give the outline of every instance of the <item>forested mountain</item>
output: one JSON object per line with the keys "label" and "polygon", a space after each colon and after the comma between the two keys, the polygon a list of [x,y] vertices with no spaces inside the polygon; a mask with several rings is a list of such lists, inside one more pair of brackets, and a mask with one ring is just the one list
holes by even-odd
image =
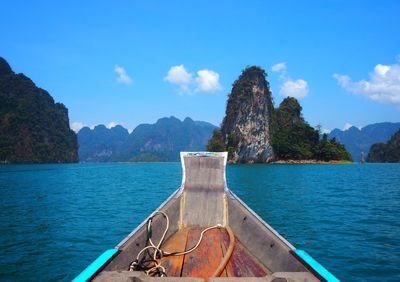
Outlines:
{"label": "forested mountain", "polygon": [[123,147],[129,136],[128,130],[119,125],[109,129],[102,125],[98,125],[92,130],[87,127],[82,128],[78,133],[79,155],[80,160],[84,162],[110,162],[119,161],[123,159],[121,155],[123,152]]}
{"label": "forested mountain", "polygon": [[383,163],[387,162],[392,163],[399,163],[400,161],[400,129],[398,132],[394,134],[386,144],[384,143],[377,143],[372,145],[367,157],[367,162],[379,162]]}
{"label": "forested mountain", "polygon": [[400,129],[400,122],[397,123],[383,122],[379,123],[368,125],[360,129],[354,126],[348,129],[343,131],[338,129],[335,129],[329,133],[329,138],[334,138],[340,142],[345,145],[346,149],[350,152],[354,161],[362,161],[362,156],[366,157],[369,151],[371,146],[376,143],[384,143],[388,141],[391,137],[396,132]]}
{"label": "forested mountain", "polygon": [[13,72],[6,60],[0,57],[0,162],[11,163],[51,163],[78,162],[78,150],[76,134],[69,127],[68,109],[63,104],[54,102],[54,100],[47,91],[37,87],[30,79],[23,74],[17,74]]}
{"label": "forested mountain", "polygon": [[80,158],[83,162],[146,161],[178,161],[180,151],[203,151],[213,131],[216,127],[210,123],[197,121],[187,118],[182,121],[174,117],[168,118],[161,118],[154,124],[142,124],[136,127],[130,135],[122,126],[118,126],[108,129],[103,125],[96,126],[93,130],[86,127],[81,129],[78,133],[78,141],[80,146],[79,153]]}

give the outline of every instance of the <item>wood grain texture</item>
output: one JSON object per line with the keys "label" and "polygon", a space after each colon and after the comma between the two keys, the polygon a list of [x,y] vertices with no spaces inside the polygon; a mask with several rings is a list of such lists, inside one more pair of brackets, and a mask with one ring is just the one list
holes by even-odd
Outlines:
{"label": "wood grain texture", "polygon": [[214,190],[224,191],[225,187],[224,168],[224,159],[220,157],[184,157],[185,171],[185,190],[197,190],[201,189]]}
{"label": "wood grain texture", "polygon": [[[232,277],[261,277],[267,275],[269,272],[266,267],[261,264],[255,257],[251,255],[249,251],[235,238],[235,247],[232,255],[226,267],[227,276]],[[229,236],[225,230],[220,231],[221,236],[220,241],[223,253],[225,253],[230,243]]]}
{"label": "wood grain texture", "polygon": [[[182,229],[175,233],[162,247],[163,250],[167,252],[182,252],[186,249],[188,233],[189,229]],[[183,268],[184,255],[179,256],[173,256],[163,257],[161,260],[161,264],[166,268],[166,272],[167,276],[173,277],[177,277],[181,276],[182,266]]]}
{"label": "wood grain texture", "polygon": [[229,223],[239,241],[249,250],[249,252],[266,266],[273,272],[302,272],[307,271],[303,265],[290,254],[290,248],[283,242],[248,210],[241,203],[234,199],[228,198],[228,211]]}
{"label": "wood grain texture", "polygon": [[183,213],[183,226],[194,226],[207,227],[219,224],[223,224],[224,220],[224,206],[223,193],[207,190],[201,191],[203,192],[191,191],[185,192],[185,201]]}
{"label": "wood grain texture", "polygon": [[[187,277],[198,277],[206,279],[211,276],[218,267],[221,260],[223,256],[221,248],[221,242],[220,233],[218,229],[212,229],[205,233],[202,241],[198,248],[194,251],[186,255],[184,261],[183,267],[182,276]],[[199,238],[202,228],[192,228],[189,233],[187,246],[190,248],[196,244]]]}

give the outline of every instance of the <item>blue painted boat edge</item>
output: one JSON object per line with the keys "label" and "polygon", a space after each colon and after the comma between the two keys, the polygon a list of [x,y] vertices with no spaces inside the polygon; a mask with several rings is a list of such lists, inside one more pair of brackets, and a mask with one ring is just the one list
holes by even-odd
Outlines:
{"label": "blue painted boat edge", "polygon": [[302,250],[297,249],[293,252],[300,258],[309,266],[319,275],[324,279],[329,282],[340,282],[340,280],[338,279],[324,267],[320,264],[306,252]]}
{"label": "blue painted boat edge", "polygon": [[71,281],[74,282],[81,282],[88,281],[96,272],[102,268],[104,264],[108,262],[118,251],[119,250],[115,248],[113,249],[109,249],[104,252],[94,261],[85,269],[75,278]]}

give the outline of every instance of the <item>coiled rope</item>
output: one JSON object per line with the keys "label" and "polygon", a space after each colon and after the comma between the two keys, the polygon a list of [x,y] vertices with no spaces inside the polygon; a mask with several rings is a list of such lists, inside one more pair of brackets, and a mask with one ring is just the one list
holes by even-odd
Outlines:
{"label": "coiled rope", "polygon": [[[223,228],[222,224],[218,224],[204,229],[201,233],[199,239],[195,245],[188,250],[181,252],[167,252],[162,250],[161,246],[169,229],[169,219],[166,213],[162,211],[156,211],[149,219],[147,223],[147,241],[149,244],[140,251],[134,261],[130,264],[129,269],[131,271],[143,271],[150,276],[158,276],[163,277],[167,276],[165,267],[161,265],[161,258],[169,256],[179,256],[189,254],[198,248],[206,232],[213,229],[219,228]],[[158,215],[162,215],[166,220],[166,226],[158,244],[154,244],[151,238],[152,230],[152,225],[153,219]],[[225,226],[226,229],[229,235],[230,240],[230,244],[226,253],[218,267],[213,274],[212,277],[217,277],[221,275],[233,252],[234,246],[234,235],[232,230],[229,226]],[[152,259],[145,260],[145,256],[141,257],[146,250],[151,258]],[[154,251],[153,255],[150,254],[150,250]]]}

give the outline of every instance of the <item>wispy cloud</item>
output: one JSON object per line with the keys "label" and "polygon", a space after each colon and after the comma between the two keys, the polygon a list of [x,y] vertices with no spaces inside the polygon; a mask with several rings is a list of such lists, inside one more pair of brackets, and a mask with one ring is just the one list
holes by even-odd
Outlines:
{"label": "wispy cloud", "polygon": [[324,134],[328,134],[332,131],[330,129],[324,128],[320,131]]}
{"label": "wispy cloud", "polygon": [[400,107],[400,64],[387,65],[377,64],[374,69],[369,75],[369,79],[353,82],[350,76],[346,75],[336,74],[332,75],[337,81],[340,86],[350,93],[362,95],[374,101],[394,104]]}
{"label": "wispy cloud", "polygon": [[309,89],[307,81],[306,81],[302,79],[298,79],[296,80],[289,80],[285,81],[281,87],[280,92],[280,94],[286,97],[290,96],[291,97],[299,98],[300,99],[305,97],[308,95]]}
{"label": "wispy cloud", "polygon": [[343,130],[347,130],[351,128],[352,127],[354,126],[350,123],[346,122],[343,127]]}
{"label": "wispy cloud", "polygon": [[81,122],[73,122],[70,126],[72,130],[76,132],[76,133],[80,131],[79,130],[86,126],[87,126],[87,125]]}
{"label": "wispy cloud", "polygon": [[287,71],[287,66],[286,62],[282,62],[274,65],[271,67],[271,71],[279,73],[279,78],[282,82],[279,93],[286,97],[291,96],[289,97],[294,97],[299,99],[303,98],[307,96],[309,92],[309,88],[307,80],[302,79],[291,79]]}
{"label": "wispy cloud", "polygon": [[[78,132],[84,127],[88,127],[93,130],[97,125],[101,125],[99,124],[94,124],[89,126],[88,124],[81,122],[72,122],[70,126],[73,131]],[[105,126],[109,129],[110,129],[118,125],[120,125],[128,129],[129,132],[132,132],[132,129],[126,127],[124,122],[118,122],[112,121],[105,124]]]}
{"label": "wispy cloud", "polygon": [[274,72],[279,72],[285,70],[286,70],[287,66],[286,68],[286,62],[280,62],[282,63],[278,63],[272,66],[271,69]]}
{"label": "wispy cloud", "polygon": [[121,124],[117,122],[112,121],[110,122],[105,126],[109,129],[110,129],[118,125],[122,125]]}
{"label": "wispy cloud", "polygon": [[116,79],[118,83],[124,84],[127,85],[131,85],[133,82],[132,78],[128,75],[127,71],[122,67],[117,65],[114,70],[118,75],[117,79]]}
{"label": "wispy cloud", "polygon": [[179,94],[183,94],[192,95],[199,93],[213,93],[218,91],[222,89],[219,80],[219,74],[212,70],[204,69],[197,71],[195,78],[192,73],[186,70],[183,64],[180,65],[172,66],[169,70],[167,74],[163,80],[179,86]]}

